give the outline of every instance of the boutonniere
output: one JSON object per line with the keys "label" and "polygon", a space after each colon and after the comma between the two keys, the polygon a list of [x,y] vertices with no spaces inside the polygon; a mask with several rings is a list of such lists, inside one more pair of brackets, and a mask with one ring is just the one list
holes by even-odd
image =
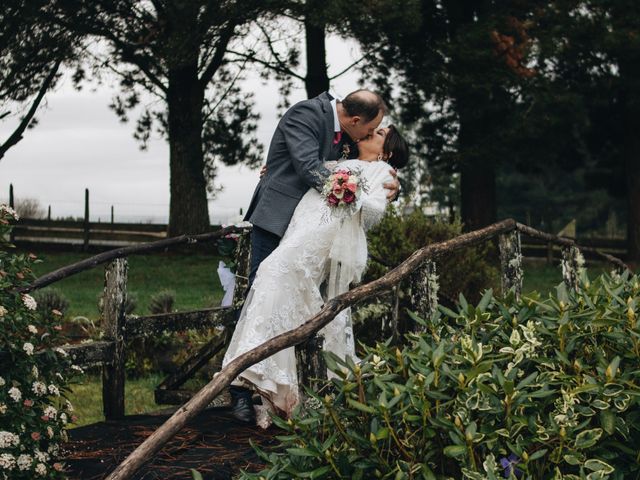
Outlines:
{"label": "boutonniere", "polygon": [[344,143],[342,147],[342,159],[348,159],[351,151],[350,149],[350,145],[348,143]]}

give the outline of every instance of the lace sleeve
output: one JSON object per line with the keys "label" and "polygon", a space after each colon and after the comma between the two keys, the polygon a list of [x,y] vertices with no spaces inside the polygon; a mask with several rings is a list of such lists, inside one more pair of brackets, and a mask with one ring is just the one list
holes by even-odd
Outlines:
{"label": "lace sleeve", "polygon": [[388,191],[383,187],[384,183],[393,180],[389,172],[391,168],[388,164],[382,162],[378,162],[367,175],[367,180],[369,184],[369,191],[363,196],[362,211],[362,222],[365,232],[379,223],[382,219],[386,210],[388,203],[386,196]]}

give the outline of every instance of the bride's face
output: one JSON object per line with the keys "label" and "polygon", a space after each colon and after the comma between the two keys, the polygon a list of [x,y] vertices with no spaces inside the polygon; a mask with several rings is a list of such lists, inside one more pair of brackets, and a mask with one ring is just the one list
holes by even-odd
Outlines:
{"label": "bride's face", "polygon": [[369,136],[357,143],[361,159],[372,159],[377,158],[380,154],[384,155],[384,151],[383,149],[386,137],[389,131],[389,128],[378,128]]}

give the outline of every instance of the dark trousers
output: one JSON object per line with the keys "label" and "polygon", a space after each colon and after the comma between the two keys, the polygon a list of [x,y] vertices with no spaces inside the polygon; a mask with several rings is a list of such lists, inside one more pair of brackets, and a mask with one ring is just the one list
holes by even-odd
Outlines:
{"label": "dark trousers", "polygon": [[249,290],[255,278],[258,268],[264,259],[266,258],[276,249],[280,242],[281,238],[277,235],[254,225],[251,234],[251,260],[249,277],[248,282],[248,288]]}

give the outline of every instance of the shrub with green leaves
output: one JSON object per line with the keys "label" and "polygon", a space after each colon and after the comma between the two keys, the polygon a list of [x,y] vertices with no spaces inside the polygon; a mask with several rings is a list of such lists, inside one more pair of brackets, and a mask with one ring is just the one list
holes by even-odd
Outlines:
{"label": "shrub with green leaves", "polygon": [[328,366],[339,375],[321,394],[316,394],[289,420],[274,419],[284,431],[275,449],[259,452],[268,466],[258,474],[245,473],[243,478],[288,479],[293,478],[478,479],[516,478],[533,480],[550,479],[620,480],[640,477],[640,326],[637,319],[640,308],[640,279],[628,274],[604,276],[590,283],[584,274],[579,293],[570,293],[560,284],[555,295],[542,301],[537,294],[516,302],[513,293],[499,300],[488,290],[475,307],[461,296],[456,311],[443,308],[431,318],[422,322],[425,333],[407,335],[405,345],[397,348],[388,342],[369,349],[361,364],[345,363],[327,355]]}
{"label": "shrub with green leaves", "polygon": [[[380,277],[405,260],[416,250],[422,247],[454,238],[462,233],[462,225],[431,218],[418,209],[408,215],[402,215],[393,209],[388,209],[382,221],[368,233],[369,251],[374,258],[384,262],[389,266],[385,266],[374,260],[370,261],[362,282],[367,283]],[[478,301],[485,289],[499,286],[497,269],[487,260],[493,253],[492,243],[468,248],[443,256],[437,260],[438,292],[440,304],[453,306],[460,292],[472,301]],[[391,315],[393,305],[390,295],[384,295],[355,308],[353,318],[356,337],[370,346],[383,339],[378,334],[383,320]],[[409,281],[404,281],[402,285],[399,304],[400,317],[399,322],[400,331],[406,331],[412,323],[405,312],[409,306]]]}
{"label": "shrub with green leaves", "polygon": [[18,291],[34,280],[32,265],[39,260],[33,255],[16,253],[6,241],[11,228],[10,222],[17,219],[15,212],[5,205],[0,205],[0,479],[51,479],[64,478],[64,464],[59,461],[60,443],[66,440],[66,425],[73,420],[73,407],[65,398],[66,386],[73,370],[66,353],[56,346],[61,344],[60,336],[62,312],[54,309],[46,312],[39,311],[37,301],[30,295]]}

